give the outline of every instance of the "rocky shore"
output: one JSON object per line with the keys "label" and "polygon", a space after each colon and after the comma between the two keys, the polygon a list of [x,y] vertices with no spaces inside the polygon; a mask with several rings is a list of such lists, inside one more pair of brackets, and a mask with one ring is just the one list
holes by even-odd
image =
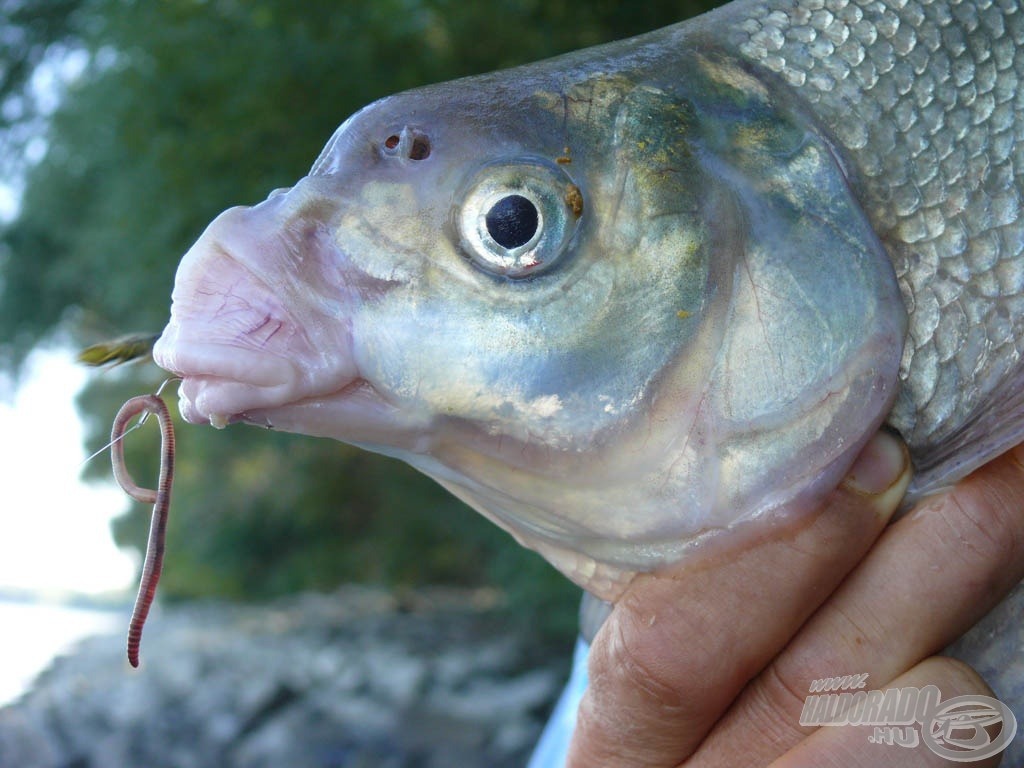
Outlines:
{"label": "rocky shore", "polygon": [[0,768],[234,768],[328,768],[452,768],[517,768],[524,765],[566,676],[570,648],[546,646],[524,629],[515,632],[493,605],[493,595],[476,592],[426,592],[400,598],[373,589],[346,588],[332,595],[307,595],[264,606],[187,605],[153,612],[142,642],[142,667],[132,671],[125,659],[122,636],[91,637],[44,672],[27,695],[0,711]]}

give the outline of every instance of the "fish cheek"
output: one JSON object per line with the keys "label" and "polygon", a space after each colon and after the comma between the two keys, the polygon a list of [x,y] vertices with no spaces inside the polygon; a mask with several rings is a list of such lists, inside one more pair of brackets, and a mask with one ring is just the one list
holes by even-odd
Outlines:
{"label": "fish cheek", "polygon": [[732,257],[730,300],[722,344],[709,385],[708,416],[704,431],[716,448],[719,478],[715,506],[734,510],[737,521],[824,493],[834,484],[891,406],[895,393],[906,316],[889,259],[863,213],[829,144],[796,108],[766,101],[751,89],[744,104],[699,104],[701,162],[734,200],[745,239]]}

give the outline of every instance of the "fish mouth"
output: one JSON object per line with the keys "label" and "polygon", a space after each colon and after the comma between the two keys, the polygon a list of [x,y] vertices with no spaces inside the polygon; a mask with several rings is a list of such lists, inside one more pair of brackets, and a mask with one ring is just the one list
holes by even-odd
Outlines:
{"label": "fish mouth", "polygon": [[267,408],[250,409],[233,415],[232,420],[280,431],[339,440],[380,453],[405,458],[412,454],[428,453],[433,443],[433,424],[429,414],[421,414],[393,404],[365,379],[357,378],[334,392],[302,398]]}
{"label": "fish mouth", "polygon": [[393,404],[369,381],[348,367],[325,380],[315,381],[289,361],[224,345],[210,345],[190,348],[187,354],[179,353],[162,336],[154,351],[154,357],[159,365],[182,379],[179,389],[179,412],[188,423],[222,428],[234,423],[244,423],[277,430],[339,439],[385,453],[426,451],[430,421],[428,416]]}
{"label": "fish mouth", "polygon": [[[231,423],[253,420],[246,416],[253,411],[267,411],[288,403],[291,388],[285,383],[274,386],[262,386],[245,381],[204,374],[194,375],[183,375],[179,391],[179,409],[185,421],[195,424],[209,424],[219,429]],[[268,421],[264,426],[272,426]]]}
{"label": "fish mouth", "polygon": [[375,392],[365,379],[357,378],[343,385],[335,392],[313,395],[294,397],[289,386],[285,384],[262,386],[249,382],[223,377],[204,374],[184,375],[179,390],[179,409],[185,421],[195,424],[207,424],[219,428],[236,423],[246,423],[275,429],[275,414],[283,409],[307,407],[313,402],[322,402],[327,399],[343,399],[361,394],[365,400],[369,391]]}
{"label": "fish mouth", "polygon": [[430,418],[418,418],[412,413],[391,403],[366,379],[356,377],[333,391],[294,398],[282,396],[278,388],[256,388],[247,383],[201,375],[184,377],[179,392],[179,410],[187,422],[223,428],[231,424],[242,423],[274,430],[340,440],[381,453],[400,456],[430,451]]}
{"label": "fish mouth", "polygon": [[[177,330],[169,327],[154,346],[154,359],[158,365],[182,380],[179,390],[179,409],[186,422],[200,424],[208,423],[218,427],[224,426],[245,410],[270,406],[293,399],[302,388],[303,375],[285,359],[226,344],[181,344]],[[187,348],[187,352],[180,351],[183,346]]]}

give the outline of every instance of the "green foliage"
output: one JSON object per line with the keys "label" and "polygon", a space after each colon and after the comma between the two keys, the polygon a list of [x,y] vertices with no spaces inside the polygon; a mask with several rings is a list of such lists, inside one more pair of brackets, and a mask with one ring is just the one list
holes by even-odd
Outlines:
{"label": "green foliage", "polygon": [[[531,60],[662,26],[701,10],[700,3],[539,0],[496,0],[487,4],[452,0],[376,0],[369,2],[246,0],[25,0],[19,3],[0,1],[9,29],[0,76],[0,100],[26,98],[27,74],[45,58],[87,54],[83,75],[69,83],[45,133],[46,153],[28,172],[21,214],[0,233],[0,362],[13,371],[30,348],[58,329],[84,344],[128,332],[156,332],[166,320],[172,276],[180,256],[213,216],[228,205],[260,201],[270,189],[291,184],[305,172],[336,125],[355,109],[388,92]],[[497,584],[508,588],[513,605],[575,621],[575,592],[545,564],[411,469],[339,444],[236,427],[224,431],[180,428],[178,466],[162,594],[181,597],[211,594],[250,598],[359,580],[401,585],[428,582]],[[92,428],[91,444],[102,445],[110,418],[125,397],[154,388],[160,374],[151,367],[129,365],[95,379],[79,403]],[[9,155],[38,142],[38,114],[11,112],[1,149]],[[140,477],[155,475],[157,436],[148,427],[131,436],[128,454]],[[140,505],[115,526],[119,542],[142,546],[149,512]]]}

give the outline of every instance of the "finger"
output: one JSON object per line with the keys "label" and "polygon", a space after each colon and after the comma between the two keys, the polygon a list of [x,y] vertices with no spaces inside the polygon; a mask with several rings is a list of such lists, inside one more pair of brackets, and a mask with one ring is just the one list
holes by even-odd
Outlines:
{"label": "finger", "polygon": [[[771,764],[770,768],[945,768],[954,764],[928,746],[928,733],[933,721],[926,716],[907,724],[889,723],[879,710],[874,724],[822,726],[780,758]],[[993,696],[992,691],[972,668],[956,660],[943,657],[931,657],[887,685],[887,693],[898,706],[906,704],[909,712],[914,703],[927,697],[927,686],[935,686],[935,698],[944,701],[963,695]],[[987,746],[983,738],[976,751],[967,750],[961,753],[971,765],[980,768],[990,768],[999,764],[1001,750],[985,758],[981,750],[991,751],[1000,745]],[[969,729],[960,729],[956,737],[966,740],[976,732]],[[861,717],[870,717],[861,709]]]}
{"label": "finger", "polygon": [[[995,606],[1024,575],[1024,445],[987,465],[950,491],[927,501],[889,528],[862,563],[824,607],[816,613],[779,657],[750,685],[713,730],[693,762],[694,766],[718,765],[724,754],[763,765],[803,739],[809,733],[797,723],[812,680],[838,675],[868,673],[870,682],[889,680],[947,646]],[[760,739],[750,739],[750,722],[759,723]]]}
{"label": "finger", "polygon": [[725,557],[718,555],[683,563],[666,572],[638,577],[617,604],[591,648],[590,684],[582,702],[568,764],[577,768],[599,765],[673,766],[690,754],[745,683],[772,658],[811,612],[832,592],[843,576],[863,556],[896,507],[909,479],[909,461],[901,443],[886,434],[871,439],[845,483],[830,498],[823,512],[804,524],[772,532],[772,538]]}

